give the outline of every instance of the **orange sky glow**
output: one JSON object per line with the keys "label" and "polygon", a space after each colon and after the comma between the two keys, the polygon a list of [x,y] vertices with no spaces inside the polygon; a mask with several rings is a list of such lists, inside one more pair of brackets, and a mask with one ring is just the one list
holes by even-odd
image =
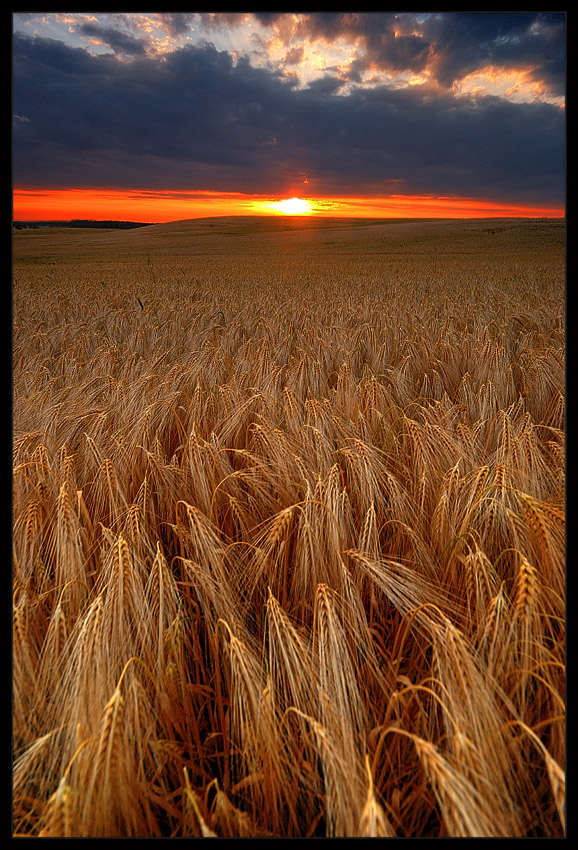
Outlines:
{"label": "orange sky glow", "polygon": [[47,190],[15,189],[13,193],[13,219],[19,221],[88,219],[134,221],[156,223],[194,218],[218,216],[302,214],[339,217],[479,218],[486,217],[564,217],[565,209],[557,207],[538,207],[519,205],[508,205],[469,198],[433,196],[406,196],[400,194],[382,198],[358,198],[348,197],[326,198],[306,198],[309,208],[299,209],[296,205],[283,206],[284,197],[275,198],[234,193],[214,192],[174,192],[62,189]]}

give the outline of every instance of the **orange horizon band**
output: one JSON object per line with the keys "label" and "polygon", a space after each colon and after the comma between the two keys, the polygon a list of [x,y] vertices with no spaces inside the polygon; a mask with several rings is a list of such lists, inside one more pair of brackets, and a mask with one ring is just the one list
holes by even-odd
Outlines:
{"label": "orange horizon band", "polygon": [[298,215],[346,217],[480,218],[485,217],[565,217],[564,207],[500,203],[466,197],[394,195],[382,198],[358,197],[323,197],[299,196],[304,203],[283,206],[295,193],[275,197],[223,192],[152,191],[101,189],[94,190],[76,189],[24,189],[14,188],[13,193],[13,219],[22,221],[87,219],[139,221],[157,223],[200,217],[250,215]]}

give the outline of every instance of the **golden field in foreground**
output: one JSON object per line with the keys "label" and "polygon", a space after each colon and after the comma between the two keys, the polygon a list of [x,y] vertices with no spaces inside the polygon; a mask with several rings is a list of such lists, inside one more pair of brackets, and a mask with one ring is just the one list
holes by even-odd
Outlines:
{"label": "golden field in foreground", "polygon": [[13,637],[13,829],[16,836],[144,837],[235,836],[562,837],[565,817],[565,454],[565,222],[558,220],[388,221],[241,218],[186,221],[126,231],[47,229],[14,232],[13,304]]}

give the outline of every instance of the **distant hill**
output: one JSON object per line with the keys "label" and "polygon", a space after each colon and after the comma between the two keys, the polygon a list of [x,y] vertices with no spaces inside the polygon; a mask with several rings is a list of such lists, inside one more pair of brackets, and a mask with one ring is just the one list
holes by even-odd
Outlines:
{"label": "distant hill", "polygon": [[78,219],[72,220],[30,221],[21,221],[17,220],[13,222],[14,229],[21,229],[45,227],[95,228],[106,229],[127,229],[151,226],[152,223],[128,221],[102,220]]}

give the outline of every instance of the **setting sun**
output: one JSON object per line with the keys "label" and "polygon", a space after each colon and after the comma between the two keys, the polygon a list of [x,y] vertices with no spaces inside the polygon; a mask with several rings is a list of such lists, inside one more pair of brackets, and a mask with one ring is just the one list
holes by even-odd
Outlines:
{"label": "setting sun", "polygon": [[287,215],[301,215],[310,214],[312,211],[311,205],[307,200],[295,197],[277,202],[275,202],[270,205],[272,209]]}

